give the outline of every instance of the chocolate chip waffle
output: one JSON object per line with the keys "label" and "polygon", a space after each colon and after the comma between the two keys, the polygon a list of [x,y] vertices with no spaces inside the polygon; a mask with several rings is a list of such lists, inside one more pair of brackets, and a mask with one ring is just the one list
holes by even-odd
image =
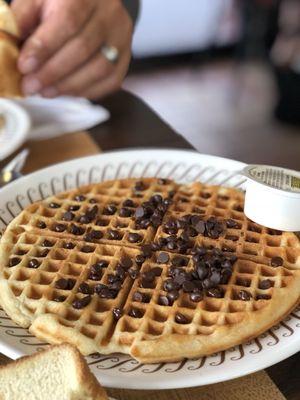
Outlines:
{"label": "chocolate chip waffle", "polygon": [[29,329],[36,336],[51,343],[69,342],[75,344],[83,354],[124,352],[143,362],[171,361],[210,354],[240,343],[256,336],[284,317],[300,300],[300,242],[296,235],[267,229],[248,220],[243,213],[243,194],[234,189],[198,184],[183,186],[168,180],[152,178],[140,180],[128,179],[92,185],[55,196],[29,206],[9,226],[1,239],[0,250],[0,303],[9,316],[18,324]]}

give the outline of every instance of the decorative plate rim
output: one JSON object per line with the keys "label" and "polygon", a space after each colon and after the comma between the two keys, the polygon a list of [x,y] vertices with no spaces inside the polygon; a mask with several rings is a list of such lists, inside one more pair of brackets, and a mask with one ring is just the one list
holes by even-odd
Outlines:
{"label": "decorative plate rim", "polygon": [[[176,363],[149,365],[140,365],[127,355],[119,355],[99,356],[99,359],[87,357],[90,367],[103,384],[109,387],[135,389],[166,389],[204,385],[232,379],[249,374],[268,367],[300,351],[300,332],[293,329],[300,327],[300,307],[294,310],[294,316],[289,316],[273,328],[277,332],[270,336],[270,330],[252,341],[217,354],[195,360],[186,360]],[[118,168],[126,160],[130,167],[139,159],[149,163],[152,156],[164,153],[160,166],[167,164],[164,160],[174,157],[174,162],[171,171],[176,170],[175,165],[179,165],[178,154],[185,156],[185,167],[188,172],[195,159],[202,164],[203,170],[210,168],[208,162],[218,165],[214,171],[221,171],[224,163],[228,176],[228,181],[234,178],[245,164],[239,161],[231,160],[227,158],[201,154],[193,150],[167,149],[142,149],[136,148],[105,152],[100,154],[62,162],[36,171],[5,187],[1,191],[3,200],[0,204],[0,220],[1,218],[1,207],[5,202],[14,199],[10,194],[16,195],[15,189],[21,186],[24,191],[34,187],[37,193],[41,178],[46,176],[45,184],[49,188],[57,170],[61,171],[59,177],[62,182],[64,174],[73,171],[72,179],[77,182],[75,178],[86,162],[86,174],[90,180],[90,171],[93,169],[98,160],[102,160],[102,169],[106,168],[108,162],[105,158],[113,158],[116,173],[121,173],[122,168]],[[1,329],[0,330],[0,352],[16,359],[25,352],[21,345],[15,346],[14,337],[1,342]],[[264,340],[270,341],[273,336],[274,342],[267,346],[275,346],[280,342],[280,351],[264,351],[265,344]],[[291,327],[284,323],[295,319]],[[117,359],[117,365],[113,365],[113,359]],[[1,310],[0,311],[0,328],[1,328]],[[130,368],[126,368],[126,364],[130,364]],[[286,332],[281,328],[285,325]],[[73,170],[74,164],[78,170]],[[216,172],[211,172],[213,178]],[[239,179],[240,184],[245,182]],[[59,191],[56,187],[51,189]],[[194,159],[189,159],[192,154]],[[132,167],[129,171],[135,171]],[[11,212],[7,207],[7,213]],[[41,198],[44,193],[40,192]],[[212,372],[211,366],[215,367]],[[295,336],[291,331],[296,332]],[[242,364],[238,361],[242,359]],[[250,353],[253,357],[249,358]]]}

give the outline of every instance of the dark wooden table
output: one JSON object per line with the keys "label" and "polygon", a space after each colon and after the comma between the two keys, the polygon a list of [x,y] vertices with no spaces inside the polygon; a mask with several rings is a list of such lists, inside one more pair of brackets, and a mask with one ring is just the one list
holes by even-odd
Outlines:
{"label": "dark wooden table", "polygon": [[[151,110],[148,106],[135,96],[124,91],[122,91],[109,97],[104,101],[101,104],[110,110],[112,116],[111,120],[91,130],[91,134],[94,139],[104,151],[122,148],[139,147],[162,147],[173,148],[194,149],[182,136],[177,134]],[[269,375],[288,400],[300,400],[300,353],[295,355],[267,369]],[[299,148],[298,158],[291,159],[286,156],[286,159],[281,159],[280,164],[288,166],[292,165],[300,170],[300,150]],[[280,148],[273,149],[270,145],[265,154],[265,164],[269,163],[273,160],[272,151],[281,154]],[[261,141],[262,136],[262,132],[258,131],[254,131],[251,137],[244,139],[252,143]],[[299,138],[295,131],[295,136],[289,136],[288,140],[295,140],[295,146],[299,142]],[[237,137],[237,142],[235,158],[240,159],[238,144],[241,138]],[[255,154],[253,154],[253,162],[255,162]]]}

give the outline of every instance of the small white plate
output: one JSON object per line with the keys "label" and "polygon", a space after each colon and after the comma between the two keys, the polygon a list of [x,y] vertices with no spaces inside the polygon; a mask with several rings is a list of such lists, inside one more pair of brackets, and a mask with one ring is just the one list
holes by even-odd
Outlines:
{"label": "small white plate", "polygon": [[29,132],[31,124],[29,115],[27,113],[24,109],[10,100],[0,99],[0,161],[7,157],[20,147],[24,143],[25,139]]}
{"label": "small white plate", "polygon": [[[32,202],[58,192],[89,183],[118,178],[150,176],[170,177],[179,182],[190,182],[200,180],[204,182],[243,188],[245,180],[239,173],[245,165],[240,162],[212,156],[203,155],[191,151],[169,150],[137,150],[113,152],[75,160],[56,165],[27,176],[3,188],[0,197],[0,229],[4,228],[24,207]],[[263,369],[300,351],[300,306],[286,318],[263,334],[253,340],[225,351],[205,357],[174,363],[166,363],[143,365],[126,355],[100,355],[87,357],[90,368],[104,386],[118,388],[143,389],[166,389],[206,385],[239,377]],[[26,354],[31,354],[47,346],[27,331],[17,326],[0,310],[0,352],[14,359]]]}

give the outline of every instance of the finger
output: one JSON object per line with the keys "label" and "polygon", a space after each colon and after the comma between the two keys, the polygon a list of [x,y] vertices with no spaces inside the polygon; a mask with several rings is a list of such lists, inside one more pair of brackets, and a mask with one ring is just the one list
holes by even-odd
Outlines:
{"label": "finger", "polygon": [[53,87],[49,87],[43,90],[42,90],[41,94],[45,97],[54,97],[60,94],[78,95],[94,83],[105,79],[113,73],[114,69],[114,65],[104,58],[100,52],[90,60],[71,75],[65,79],[59,82]]}
{"label": "finger", "polygon": [[26,39],[36,28],[39,22],[41,8],[40,6],[40,2],[36,0],[26,0],[28,1],[20,0],[14,0],[11,7],[16,19],[17,25],[19,27],[20,35],[21,39]]}
{"label": "finger", "polygon": [[[43,12],[42,19],[42,23],[29,39],[25,43],[21,52],[19,63],[19,67],[22,73],[26,74],[35,70],[40,66],[65,44],[70,39],[79,31],[80,31],[89,18],[93,10],[91,1],[87,3],[84,11],[78,6],[77,2],[82,4],[82,0],[76,0],[76,3],[72,0],[64,0],[64,3],[56,2],[50,2],[48,7]],[[25,62],[30,58],[34,61],[35,69],[29,69]],[[76,9],[73,5],[76,4]]]}
{"label": "finger", "polygon": [[117,90],[121,87],[122,82],[127,72],[128,67],[130,58],[131,57],[130,52],[126,52],[123,56],[113,74],[111,74],[108,78],[98,82],[92,85],[87,89],[80,94],[81,96],[92,100],[101,98]]}
{"label": "finger", "polygon": [[[52,57],[48,60],[36,74],[28,75],[24,80],[24,90],[28,85],[30,88],[30,82],[33,78],[40,82],[40,86],[44,88],[50,86],[52,86],[77,70],[89,60],[101,47],[103,40],[102,26],[97,23],[97,19],[92,19],[84,28],[81,32],[68,42]],[[31,94],[27,90],[25,90],[26,93]]]}

